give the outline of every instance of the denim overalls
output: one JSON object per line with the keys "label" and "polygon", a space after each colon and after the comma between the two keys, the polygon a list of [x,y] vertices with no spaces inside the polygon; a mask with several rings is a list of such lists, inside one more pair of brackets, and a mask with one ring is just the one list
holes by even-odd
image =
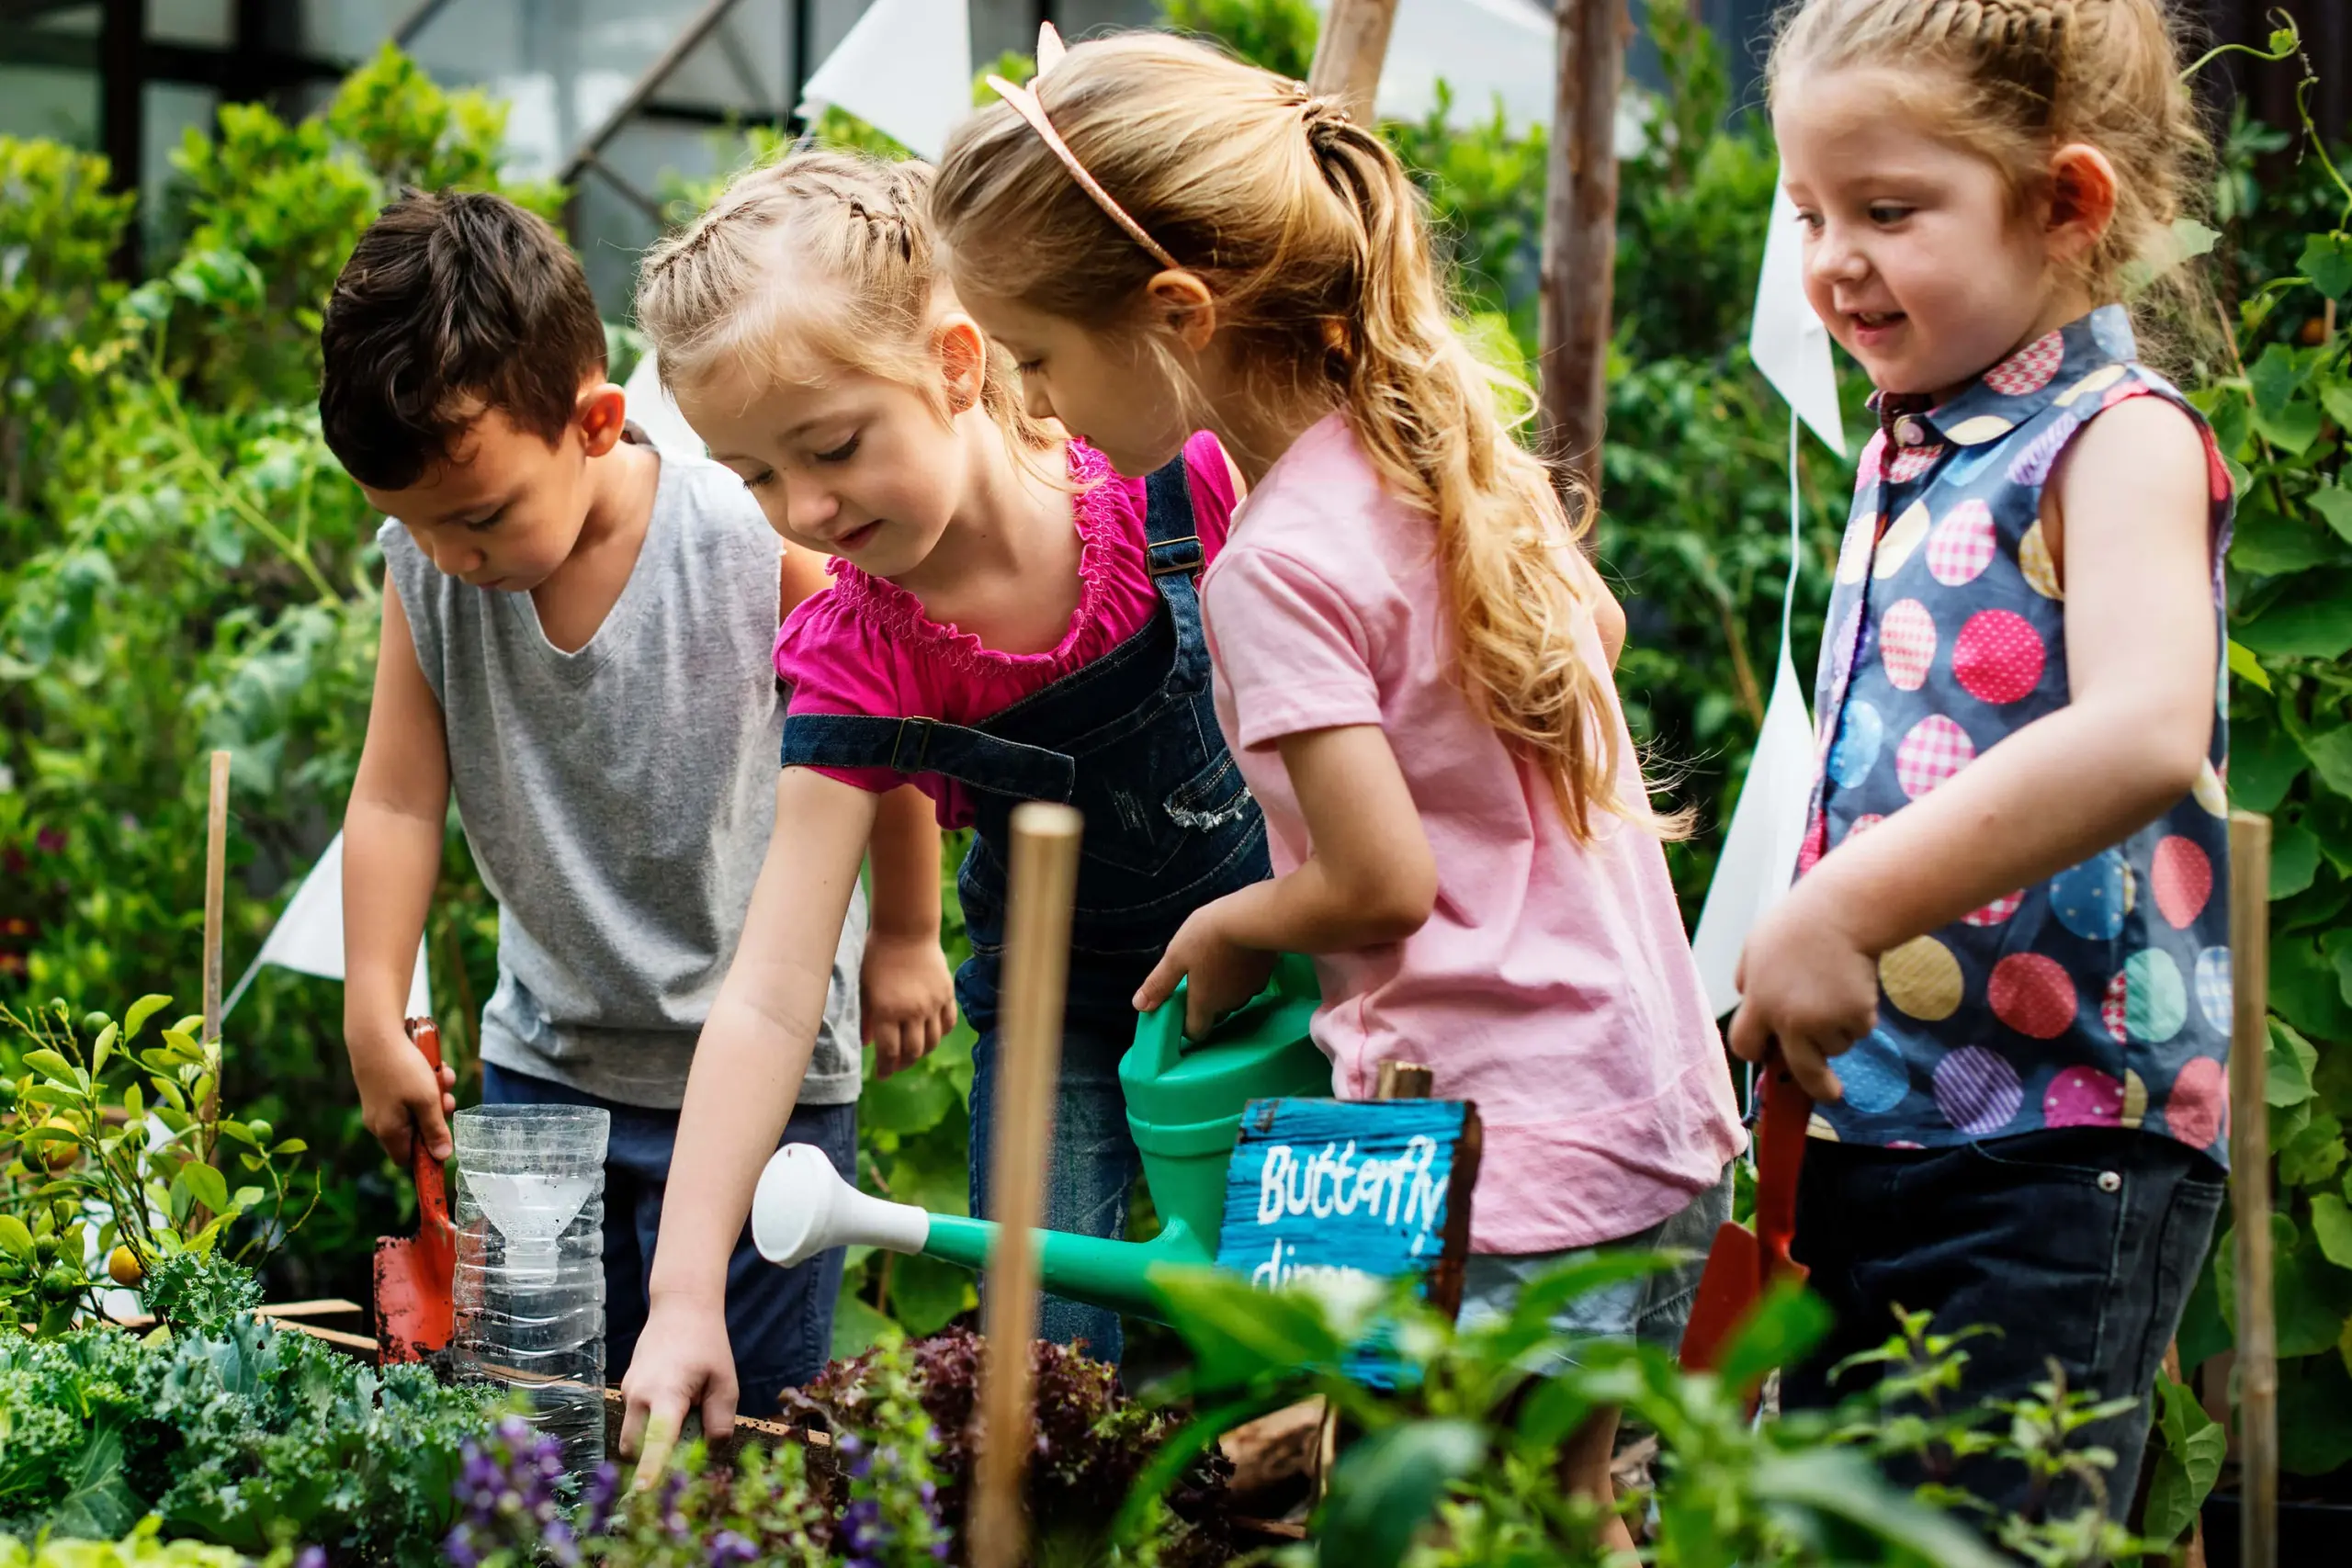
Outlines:
{"label": "denim overalls", "polygon": [[[1050,1228],[1097,1236],[1124,1236],[1127,1198],[1139,1167],[1116,1074],[1137,1025],[1131,997],[1186,917],[1200,906],[1271,875],[1263,820],[1221,738],[1211,701],[1210,664],[1194,579],[1204,564],[1182,454],[1147,479],[1147,559],[1162,606],[1148,626],[1110,652],[971,728],[919,717],[794,715],[785,722],[782,764],[942,773],[974,791],[977,830],[957,883],[973,955],[957,973],[958,1007],[977,1033],[971,1100],[970,1180],[973,1212],[985,1214],[1012,808],[1028,799],[1069,802],[1084,816],[1046,1220]],[[1060,1343],[1083,1339],[1096,1357],[1116,1362],[1123,1344],[1116,1314],[1047,1297],[1039,1330]]]}

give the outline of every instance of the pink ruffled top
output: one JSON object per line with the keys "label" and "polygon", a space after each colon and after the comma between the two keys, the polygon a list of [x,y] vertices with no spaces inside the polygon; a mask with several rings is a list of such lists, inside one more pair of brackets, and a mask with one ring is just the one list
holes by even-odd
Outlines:
{"label": "pink ruffled top", "polygon": [[[929,617],[913,593],[842,560],[831,561],[832,587],[800,604],[777,633],[774,659],[778,676],[792,687],[789,713],[926,718],[975,725],[1107,654],[1148,626],[1159,602],[1146,560],[1145,481],[1116,474],[1101,454],[1075,440],[1068,445],[1069,475],[1078,489],[1071,510],[1081,540],[1080,603],[1066,634],[1053,649],[1013,654],[989,648],[975,635]],[[1215,559],[1225,541],[1235,502],[1230,471],[1215,436],[1200,432],[1184,447],[1197,533],[1208,559]],[[967,789],[934,773],[906,775],[888,769],[825,769],[824,773],[878,794],[911,781],[935,802],[943,827],[967,827],[975,817]]]}

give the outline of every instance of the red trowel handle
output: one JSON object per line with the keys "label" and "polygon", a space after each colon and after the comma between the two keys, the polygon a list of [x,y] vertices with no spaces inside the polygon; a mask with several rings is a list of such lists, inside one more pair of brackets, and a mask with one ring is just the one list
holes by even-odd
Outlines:
{"label": "red trowel handle", "polygon": [[1763,1098],[1757,1134],[1758,1181],[1755,1206],[1755,1224],[1765,1287],[1788,1275],[1803,1279],[1807,1271],[1791,1258],[1800,1176],[1814,1104],[1776,1051],[1769,1059],[1760,1075]]}
{"label": "red trowel handle", "polygon": [[[448,1213],[444,1166],[431,1151],[419,1126],[413,1136],[412,1164],[418,1201],[420,1243],[446,1276],[454,1265],[455,1228]],[[405,1021],[406,1031],[431,1067],[436,1097],[439,1092],[443,1060],[437,1027],[430,1018],[413,1018]]]}

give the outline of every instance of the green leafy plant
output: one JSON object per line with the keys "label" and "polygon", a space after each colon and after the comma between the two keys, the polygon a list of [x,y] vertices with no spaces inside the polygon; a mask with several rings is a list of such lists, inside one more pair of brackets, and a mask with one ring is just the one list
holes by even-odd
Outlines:
{"label": "green leafy plant", "polygon": [[302,1540],[330,1546],[342,1562],[427,1563],[456,1513],[454,1488],[463,1440],[488,1424],[481,1391],[442,1386],[424,1366],[369,1369],[314,1338],[239,1314],[186,1333],[164,1329],[142,1339],[109,1326],[85,1328],[48,1340],[0,1340],[0,1530],[111,1539],[152,1511],[168,1533],[259,1553]]}
{"label": "green leafy plant", "polygon": [[[102,166],[36,142],[0,151],[0,1001],[24,1015],[50,998],[164,990],[193,958],[202,897],[205,795],[194,761],[211,745],[232,749],[234,821],[224,924],[232,968],[252,953],[341,816],[364,733],[379,614],[371,513],[318,437],[316,326],[328,287],[362,227],[403,183],[494,187],[553,217],[560,193],[501,179],[503,108],[480,95],[444,93],[413,62],[388,51],[352,74],[319,116],[300,122],[239,105],[181,144],[169,209],[153,222],[154,274],[128,291],[104,276],[126,204],[103,189]],[[373,1235],[401,1226],[408,1189],[360,1127],[340,1043],[339,1008],[323,984],[267,971],[234,1016],[240,1039],[220,1069],[229,1099],[317,1146],[345,1179],[316,1186],[313,1221],[271,1267],[296,1292],[362,1292]],[[492,975],[496,917],[454,824],[429,933],[447,1046],[461,1068],[470,1067],[470,1023]]]}
{"label": "green leafy plant", "polygon": [[[292,1161],[308,1147],[300,1138],[277,1139],[270,1123],[221,1115],[219,1093],[220,1043],[198,1043],[199,1018],[181,1019],[143,1049],[140,1043],[150,1021],[169,1004],[169,998],[152,994],[132,1004],[120,1022],[98,1013],[75,1023],[62,1001],[23,1016],[0,1007],[0,1019],[17,1033],[7,1129],[18,1151],[5,1174],[15,1193],[39,1206],[33,1231],[14,1215],[0,1213],[0,1247],[21,1267],[42,1262],[42,1238],[54,1234],[60,1244],[51,1271],[71,1268],[62,1249],[81,1245],[83,1204],[98,1207],[97,1251],[125,1255],[118,1275],[143,1276],[163,1258],[232,1245],[241,1257],[261,1252],[300,1225],[309,1210],[289,1180]],[[216,1162],[232,1158],[248,1179],[234,1188]],[[51,1332],[61,1326],[52,1308],[40,1321]],[[249,1213],[265,1223],[237,1229]]]}
{"label": "green leafy plant", "polygon": [[151,1517],[141,1521],[127,1535],[116,1540],[46,1540],[33,1545],[12,1536],[0,1536],[0,1568],[244,1568],[250,1560],[231,1549],[195,1541],[164,1540],[160,1534],[161,1521]]}
{"label": "green leafy plant", "polygon": [[[2226,144],[2217,209],[2225,220],[2218,251],[2222,281],[2239,294],[2219,363],[2205,367],[2188,394],[2211,421],[2236,486],[2238,520],[2228,558],[2230,803],[2272,818],[2267,1102],[2268,1132],[2275,1158],[2273,1230],[2282,1463],[2294,1476],[2325,1477],[2352,1460],[2352,1171],[2345,1134],[2352,1111],[2352,476],[2346,468],[2347,429],[2352,429],[2352,340],[2339,316],[2352,291],[2352,187],[2306,118],[2290,178],[2257,181],[2253,160],[2278,157],[2286,139],[2241,125]],[[2193,1295],[2179,1336],[2182,1363],[2191,1371],[2230,1347],[2236,1326],[2235,1228],[2254,1221],[2232,1214]],[[2188,1469],[2199,1432],[2177,1395],[2166,1395],[2166,1450]],[[2301,43],[2289,29],[2272,39],[2270,53],[2291,59]]]}

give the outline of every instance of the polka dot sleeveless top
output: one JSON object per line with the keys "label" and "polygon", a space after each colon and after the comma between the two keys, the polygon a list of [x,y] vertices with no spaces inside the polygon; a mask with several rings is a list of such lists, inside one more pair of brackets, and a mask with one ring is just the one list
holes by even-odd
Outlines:
{"label": "polka dot sleeveless top", "polygon": [[[2217,660],[2216,718],[2208,762],[2194,790],[2154,823],[2095,857],[1883,954],[1878,1029],[1835,1062],[1846,1098],[1815,1116],[1815,1135],[1887,1146],[1940,1146],[2060,1126],[2106,1125],[2157,1132],[2224,1159],[2231,959],[2227,943],[2226,661]],[[2126,311],[2109,305],[2024,347],[1939,409],[1879,399],[1882,428],[1865,451],[1837,574],[1815,697],[1820,722],[1814,801],[1799,874],[1834,847],[1931,792],[2007,734],[2068,703],[2063,591],[2039,519],[2042,487],[2068,441],[2102,410],[2138,395],[2188,406],[2175,389],[2138,362]],[[2233,482],[2207,433],[2217,621]],[[2085,787],[2096,787],[2098,759],[2083,758]]]}

